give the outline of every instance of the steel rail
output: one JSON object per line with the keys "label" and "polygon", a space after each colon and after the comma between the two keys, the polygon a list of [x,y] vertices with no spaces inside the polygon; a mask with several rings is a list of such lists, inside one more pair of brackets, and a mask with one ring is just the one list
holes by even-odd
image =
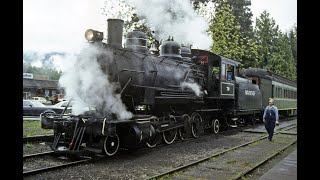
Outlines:
{"label": "steel rail", "polygon": [[[166,175],[169,175],[174,173],[177,172],[181,171],[187,168],[192,167],[199,164],[200,163],[210,160],[211,158],[219,156],[233,150],[238,149],[245,146],[252,144],[256,142],[267,138],[269,136],[267,135],[265,136],[264,136],[254,140],[248,142],[234,147],[223,151],[221,152],[216,153],[212,155],[187,164],[169,171],[154,176],[147,179],[157,179]],[[275,135],[276,134],[280,134],[280,132],[277,132],[273,134]],[[295,140],[292,144],[291,142],[290,145],[291,145],[296,142]],[[246,175],[248,173],[247,171]]]}
{"label": "steel rail", "polygon": [[30,158],[35,157],[39,156],[37,157],[48,155],[50,155],[54,153],[54,151],[48,151],[46,152],[38,153],[26,155],[24,156],[23,157],[24,160]]}
{"label": "steel rail", "polygon": [[23,176],[27,176],[37,174],[37,173],[49,171],[54,170],[65,167],[77,165],[83,163],[94,161],[98,160],[105,157],[106,156],[102,156],[98,157],[94,157],[94,158],[92,157],[88,159],[79,160],[63,164],[59,165],[58,165],[47,167],[31,170],[25,171],[23,172]]}
{"label": "steel rail", "polygon": [[23,176],[26,176],[36,174],[42,172],[48,171],[61,168],[64,167],[80,164],[85,162],[92,161],[92,159],[85,159],[83,160],[76,161],[68,163],[67,163],[60,165],[53,166],[41,168],[33,170],[25,171],[23,172]]}
{"label": "steel rail", "polygon": [[280,150],[279,150],[265,159],[261,161],[254,166],[248,170],[247,170],[244,172],[243,172],[239,175],[231,178],[231,180],[236,180],[240,179],[244,176],[248,174],[265,163],[279,154],[287,149],[295,143],[296,143],[297,140],[295,140],[292,142],[291,143]]}
{"label": "steel rail", "polygon": [[23,137],[23,141],[24,143],[28,142],[43,141],[52,141],[54,136],[53,134],[49,134],[47,135],[39,135],[29,136]]}

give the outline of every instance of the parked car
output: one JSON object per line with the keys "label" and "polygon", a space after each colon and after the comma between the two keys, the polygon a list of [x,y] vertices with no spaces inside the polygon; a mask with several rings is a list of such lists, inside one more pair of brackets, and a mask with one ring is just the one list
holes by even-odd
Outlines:
{"label": "parked car", "polygon": [[[66,100],[67,101],[63,101],[58,103],[52,106],[57,107],[65,107],[68,105],[68,109],[69,108],[73,110],[71,110],[72,114],[87,113],[94,112],[95,110],[95,108],[88,106],[90,105],[84,104],[80,104],[82,103],[77,104],[77,109],[75,110],[74,111],[73,106],[77,103],[76,101],[72,101],[70,102]],[[70,105],[67,104],[69,103],[69,104]]]}
{"label": "parked car", "polygon": [[34,100],[38,101],[42,103],[46,103],[48,101],[43,97],[32,97],[32,100]]}
{"label": "parked car", "polygon": [[[58,103],[52,106],[59,107],[66,107],[68,105],[69,101],[62,101]],[[74,105],[74,100],[73,102],[72,100],[68,107],[72,107],[73,103]]]}
{"label": "parked car", "polygon": [[[64,107],[46,106],[40,102],[36,100],[23,100],[23,116],[40,116],[41,113],[46,113],[61,114],[64,110],[65,109]],[[67,108],[64,114],[68,114],[71,113],[71,108]]]}

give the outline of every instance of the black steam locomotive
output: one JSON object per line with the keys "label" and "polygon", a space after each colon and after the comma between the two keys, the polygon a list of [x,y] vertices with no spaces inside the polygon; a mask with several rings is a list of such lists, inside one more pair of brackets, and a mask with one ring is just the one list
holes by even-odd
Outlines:
{"label": "black steam locomotive", "polygon": [[103,55],[97,57],[102,70],[109,75],[109,80],[118,84],[117,94],[121,94],[121,99],[128,111],[132,112],[132,118],[123,119],[113,114],[103,115],[99,113],[75,115],[41,115],[42,128],[54,129],[54,140],[51,147],[56,153],[63,153],[70,154],[91,151],[99,153],[104,153],[111,157],[121,148],[137,148],[145,146],[154,147],[160,142],[173,143],[178,136],[183,140],[190,137],[196,138],[207,130],[217,134],[221,126],[229,126],[234,127],[241,123],[253,123],[260,118],[263,109],[262,100],[262,93],[257,83],[250,78],[240,77],[236,67],[241,63],[204,50],[190,48],[183,46],[169,38],[168,40],[163,42],[159,48],[153,45],[148,49],[146,36],[143,32],[135,31],[128,33],[126,37],[126,47],[122,48],[122,41],[123,21],[118,19],[108,19],[108,38],[107,43],[103,43],[103,33],[92,30],[86,31],[86,37],[91,46],[96,46],[113,54],[113,61],[106,61]]}

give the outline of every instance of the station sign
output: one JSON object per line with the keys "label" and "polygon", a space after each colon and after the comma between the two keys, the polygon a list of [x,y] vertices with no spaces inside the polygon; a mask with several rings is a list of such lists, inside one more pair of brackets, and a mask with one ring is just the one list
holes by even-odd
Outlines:
{"label": "station sign", "polygon": [[28,79],[33,79],[33,74],[31,73],[23,73],[23,78]]}

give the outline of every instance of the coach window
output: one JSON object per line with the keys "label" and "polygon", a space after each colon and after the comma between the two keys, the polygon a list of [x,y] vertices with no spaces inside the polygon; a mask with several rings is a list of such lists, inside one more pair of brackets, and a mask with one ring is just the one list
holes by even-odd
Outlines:
{"label": "coach window", "polygon": [[287,95],[287,91],[288,90],[284,89],[284,98],[288,98]]}
{"label": "coach window", "polygon": [[291,100],[293,97],[293,91],[290,90],[289,97]]}
{"label": "coach window", "polygon": [[289,97],[287,97],[291,99],[292,97],[292,92],[293,91],[289,90]]}

